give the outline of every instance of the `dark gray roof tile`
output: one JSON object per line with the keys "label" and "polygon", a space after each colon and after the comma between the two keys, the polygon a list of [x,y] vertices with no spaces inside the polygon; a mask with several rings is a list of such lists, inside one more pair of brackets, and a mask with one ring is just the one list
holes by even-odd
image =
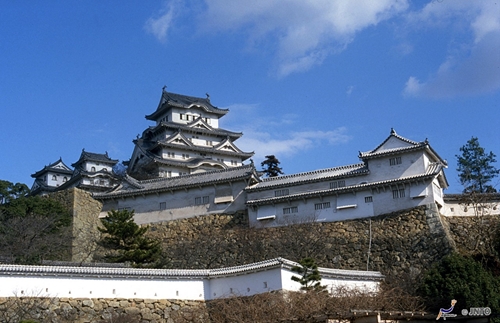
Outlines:
{"label": "dark gray roof tile", "polygon": [[253,164],[230,168],[224,170],[219,170],[189,175],[185,175],[168,178],[162,178],[139,181],[136,184],[142,188],[135,189],[121,190],[119,189],[112,192],[93,194],[94,198],[99,199],[109,199],[118,197],[139,195],[159,192],[164,191],[177,190],[192,187],[211,185],[217,183],[221,183],[253,177],[257,177]]}

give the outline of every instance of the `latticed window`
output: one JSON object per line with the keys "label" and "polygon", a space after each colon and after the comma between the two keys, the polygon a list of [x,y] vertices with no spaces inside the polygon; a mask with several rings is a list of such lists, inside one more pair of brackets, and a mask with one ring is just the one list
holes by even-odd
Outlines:
{"label": "latticed window", "polygon": [[331,182],[330,185],[330,189],[334,189],[344,187],[346,186],[345,181],[346,180],[338,180],[340,181]]}
{"label": "latticed window", "polygon": [[287,214],[298,213],[298,207],[296,206],[291,206],[293,207],[289,207],[283,208],[283,214]]}
{"label": "latticed window", "polygon": [[390,167],[391,166],[397,165],[402,163],[401,157],[394,157],[389,159],[390,163]]}
{"label": "latticed window", "polygon": [[315,206],[315,210],[317,210],[326,209],[331,207],[330,202],[325,202],[321,203],[316,203]]}
{"label": "latticed window", "polygon": [[401,198],[405,197],[405,189],[403,188],[401,189],[395,189],[392,191],[393,195],[393,199]]}
{"label": "latticed window", "polygon": [[275,197],[277,197],[289,195],[289,189],[282,189],[280,190],[276,190],[275,193]]}

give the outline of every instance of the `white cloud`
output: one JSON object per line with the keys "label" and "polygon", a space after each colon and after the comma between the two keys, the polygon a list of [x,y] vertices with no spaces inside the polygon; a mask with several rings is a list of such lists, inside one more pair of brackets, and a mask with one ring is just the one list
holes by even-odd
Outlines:
{"label": "white cloud", "polygon": [[451,24],[466,25],[462,27],[471,35],[470,40],[465,40],[457,46],[453,46],[448,56],[436,72],[425,81],[420,81],[412,75],[407,81],[404,91],[404,95],[437,98],[444,98],[460,96],[481,94],[495,91],[500,89],[500,75],[498,71],[500,64],[500,56],[498,52],[500,45],[500,6],[491,1],[445,1],[438,3],[431,3],[424,7],[421,12],[414,14],[410,18],[415,24]]}
{"label": "white cloud", "polygon": [[[291,132],[286,130],[292,124],[300,121],[299,116],[291,114],[285,114],[278,120],[262,117],[262,111],[259,111],[259,105],[255,104],[237,104],[227,107],[232,111],[224,118],[222,128],[235,129],[241,129],[244,135],[235,144],[244,151],[255,151],[254,160],[264,160],[266,155],[273,155],[285,157],[291,157],[302,153],[310,149],[320,145],[334,145],[348,142],[350,138],[345,127],[340,127],[333,130],[326,131],[322,130]],[[231,115],[238,116],[237,118],[230,118]]]}
{"label": "white cloud", "polygon": [[316,65],[321,64],[328,54],[343,50],[347,44],[352,41],[356,33],[368,27],[390,18],[408,8],[407,0],[380,0],[376,1],[368,0],[359,1],[325,0],[308,1],[300,0],[257,0],[250,2],[242,0],[234,0],[229,2],[225,0],[206,0],[207,10],[200,19],[204,24],[204,30],[211,31],[239,30],[245,28],[248,32],[249,42],[253,44],[264,42],[275,44],[276,57],[278,64],[277,72],[279,76],[285,76],[291,73],[305,71]]}
{"label": "white cloud", "polygon": [[410,96],[412,96],[419,95],[417,94],[421,91],[422,85],[417,78],[413,77],[410,77],[406,83],[404,91],[404,94]]}
{"label": "white cloud", "polygon": [[167,40],[168,32],[171,27],[177,8],[177,1],[172,1],[165,4],[164,8],[159,12],[159,15],[155,15],[155,17],[152,17],[147,20],[144,27],[147,32],[155,36],[160,42],[164,42]]}
{"label": "white cloud", "polygon": [[256,153],[253,158],[256,160],[264,160],[266,155],[274,155],[284,157],[290,157],[298,155],[316,146],[323,145],[333,145],[347,142],[350,138],[346,133],[346,128],[341,127],[331,131],[311,131],[295,132],[283,134],[279,137],[268,132],[248,131],[244,131],[244,136],[239,139],[236,143],[240,149],[247,151],[252,150]]}

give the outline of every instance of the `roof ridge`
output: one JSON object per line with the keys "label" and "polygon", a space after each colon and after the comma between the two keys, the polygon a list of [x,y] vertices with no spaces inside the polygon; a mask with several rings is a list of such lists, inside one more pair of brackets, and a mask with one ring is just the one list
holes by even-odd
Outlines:
{"label": "roof ridge", "polygon": [[355,168],[357,166],[365,166],[365,164],[363,163],[358,163],[354,164],[346,165],[322,169],[304,172],[285,175],[272,177],[269,177],[262,179],[262,182],[276,181],[277,180],[289,178],[299,177],[304,175],[317,174],[324,173],[329,171],[347,169],[351,168]]}
{"label": "roof ridge", "polygon": [[183,177],[197,177],[220,172],[225,172],[234,171],[246,168],[250,168],[248,167],[253,165],[251,164],[247,164],[249,165],[243,165],[235,167],[231,167],[226,169],[218,170],[213,170],[199,173],[183,175],[171,177],[167,177],[150,179],[138,181],[140,184],[147,183],[152,183],[164,181],[175,180],[176,178]]}

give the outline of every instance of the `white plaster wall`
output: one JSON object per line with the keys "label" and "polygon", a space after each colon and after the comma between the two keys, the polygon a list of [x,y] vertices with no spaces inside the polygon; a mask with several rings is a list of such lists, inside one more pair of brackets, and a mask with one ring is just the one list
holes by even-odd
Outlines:
{"label": "white plaster wall", "polygon": [[[110,209],[116,209],[129,208],[135,210],[135,222],[140,224],[152,223],[194,217],[214,213],[232,213],[246,209],[246,194],[243,190],[246,185],[245,181],[233,182],[231,187],[233,198],[233,202],[215,204],[214,199],[216,194],[214,185],[200,188],[193,188],[185,190],[176,190],[172,192],[153,193],[142,196],[118,198],[114,200],[104,200],[100,217],[105,217]],[[195,198],[209,196],[209,204],[195,205]],[[166,210],[160,210],[160,202],[165,202]]]}
{"label": "white plaster wall", "polygon": [[478,209],[472,206],[467,206],[462,204],[457,201],[452,202],[446,202],[440,211],[442,215],[449,216],[465,216],[496,215],[500,215],[500,201],[491,201],[490,203],[486,203],[482,204]]}
{"label": "white plaster wall", "polygon": [[281,275],[283,270],[280,268],[273,268],[268,270],[248,273],[244,275],[225,277],[218,277],[209,281],[209,293],[206,298],[211,299],[234,296],[248,296],[283,289]]}
{"label": "white plaster wall", "polygon": [[[425,173],[425,160],[428,158],[420,151],[381,157],[368,160],[368,166],[370,170],[370,174],[366,177],[366,181],[373,182],[391,179]],[[390,159],[395,157],[401,157],[402,163],[397,165],[390,165]]]}
{"label": "white plaster wall", "polygon": [[[392,190],[396,188],[396,186],[392,187],[387,187],[379,189],[378,191],[374,190],[373,195],[373,201],[374,215],[384,214],[401,210],[431,203],[434,203],[434,200],[432,192],[432,184],[428,182],[427,187],[427,192],[431,193],[424,197],[414,198],[410,197],[411,185],[407,184],[404,185],[405,191],[405,197],[399,198],[394,199]],[[399,189],[403,187],[402,185],[399,185]],[[423,187],[419,185],[420,189]]]}
{"label": "white plaster wall", "polygon": [[[365,292],[377,292],[379,288],[379,283],[374,281],[365,280],[349,279],[351,280],[329,277],[323,274],[321,281],[321,285],[326,287],[329,292],[335,291],[337,288],[344,287],[348,289],[356,289]],[[298,274],[284,268],[281,273],[282,285],[283,290],[295,291],[299,291],[301,287],[300,283],[296,282],[291,279],[292,276],[300,277]]]}
{"label": "white plaster wall", "polygon": [[[68,181],[71,177],[71,175],[61,174],[54,172],[47,172],[45,176],[47,176],[47,180],[46,181],[47,185],[53,187],[57,187],[65,183],[64,178],[65,177],[66,177]],[[53,176],[55,175],[56,176],[56,180],[53,180]]]}
{"label": "white plaster wall", "polygon": [[[99,277],[66,277],[50,275],[42,276],[0,275],[0,297],[24,296],[39,297],[97,298],[122,298],[129,299],[133,298],[156,299],[206,300],[234,296],[248,296],[277,290],[299,291],[301,286],[298,282],[292,281],[290,277],[298,275],[288,269],[276,267],[253,272],[243,272],[233,276],[197,277],[192,279],[169,277],[164,279],[132,278],[126,279]],[[326,286],[330,292],[339,286],[373,292],[377,292],[379,284],[377,281],[340,278],[334,278],[323,275],[321,284]]]}
{"label": "white plaster wall", "polygon": [[148,279],[120,279],[98,278],[57,277],[49,276],[42,277],[30,276],[0,276],[0,297],[19,296],[41,296],[77,298],[135,298],[158,299],[171,299],[202,300],[205,298],[204,289],[204,283],[202,279],[167,279],[154,280]]}
{"label": "white plaster wall", "polygon": [[[361,192],[340,194],[338,197],[336,195],[326,196],[322,198],[312,198],[304,200],[296,200],[289,203],[287,202],[278,203],[274,205],[262,205],[255,208],[251,207],[248,209],[250,225],[256,227],[267,227],[284,225],[292,223],[300,223],[313,221],[326,222],[330,222],[365,217],[369,217],[374,215],[373,203],[365,203],[364,196],[372,196],[371,190]],[[298,208],[298,213],[283,215],[283,208],[297,206]],[[315,203],[330,202],[330,208],[315,210]],[[275,214],[275,219],[261,220],[257,220],[257,218],[264,218]],[[345,205],[355,205],[355,207],[343,208],[337,208]]]}
{"label": "white plaster wall", "polygon": [[112,171],[112,167],[110,164],[104,163],[100,163],[89,161],[85,163],[85,170],[89,172],[92,172],[92,167],[95,167],[95,172],[98,172],[104,169],[106,169],[107,172],[111,172]]}

